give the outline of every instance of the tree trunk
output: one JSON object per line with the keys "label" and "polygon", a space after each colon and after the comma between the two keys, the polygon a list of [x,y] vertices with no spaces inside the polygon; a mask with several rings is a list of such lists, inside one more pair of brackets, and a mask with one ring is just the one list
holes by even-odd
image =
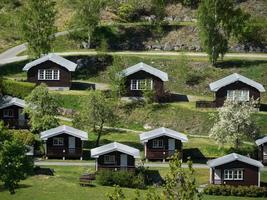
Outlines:
{"label": "tree trunk", "polygon": [[88,45],[88,49],[92,48],[91,47],[91,35],[89,30],[88,33],[88,42],[87,40]]}
{"label": "tree trunk", "polygon": [[100,146],[99,145],[100,140],[103,128],[103,126],[104,122],[102,120],[100,127],[99,126],[98,136],[96,142],[96,147]]}

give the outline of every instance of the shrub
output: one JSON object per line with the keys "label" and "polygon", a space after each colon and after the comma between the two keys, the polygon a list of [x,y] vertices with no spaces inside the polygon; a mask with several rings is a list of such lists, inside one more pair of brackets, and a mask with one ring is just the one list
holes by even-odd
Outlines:
{"label": "shrub", "polygon": [[200,72],[192,71],[191,71],[187,74],[186,79],[186,84],[190,86],[194,86],[199,84],[203,81],[204,77]]}
{"label": "shrub", "polygon": [[2,90],[3,94],[17,97],[22,98],[24,98],[29,95],[34,88],[35,86],[35,84],[26,82],[20,82],[8,79],[4,79],[2,82]]}
{"label": "shrub", "polygon": [[237,186],[221,185],[210,185],[204,189],[204,194],[213,195],[231,196],[250,197],[267,197],[267,188],[263,187],[251,186],[241,186],[235,187]]}
{"label": "shrub", "polygon": [[139,188],[140,189],[145,188],[145,179],[143,174],[142,173],[138,173],[120,170],[121,171],[102,170],[100,171],[99,171],[96,177],[97,182],[101,185],[107,186],[111,186],[116,185],[123,187],[135,188]]}

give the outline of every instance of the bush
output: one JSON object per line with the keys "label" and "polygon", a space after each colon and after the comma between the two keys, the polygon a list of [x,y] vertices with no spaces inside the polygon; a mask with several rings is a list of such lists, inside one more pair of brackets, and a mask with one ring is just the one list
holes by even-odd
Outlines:
{"label": "bush", "polygon": [[202,72],[193,71],[191,71],[187,74],[186,79],[186,84],[190,86],[194,86],[199,84],[206,78],[200,73]]}
{"label": "bush", "polygon": [[2,90],[3,94],[17,97],[22,98],[22,99],[29,95],[34,88],[35,86],[35,84],[26,82],[20,82],[8,79],[4,79],[2,82]]}
{"label": "bush", "polygon": [[102,170],[98,172],[96,178],[97,181],[100,185],[109,186],[117,185],[122,187],[137,188],[141,189],[145,188],[145,179],[143,174],[142,173],[138,173],[120,170],[121,171]]}
{"label": "bush", "polygon": [[235,187],[237,186],[221,185],[210,185],[204,189],[204,194],[212,195],[231,196],[250,197],[267,197],[267,188],[263,187],[251,186],[241,186]]}

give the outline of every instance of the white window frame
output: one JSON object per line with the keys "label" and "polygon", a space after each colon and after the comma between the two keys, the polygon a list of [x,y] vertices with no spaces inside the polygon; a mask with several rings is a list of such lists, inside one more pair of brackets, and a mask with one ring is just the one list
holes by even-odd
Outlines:
{"label": "white window frame", "polygon": [[60,137],[54,137],[53,140],[53,146],[64,146],[64,138]]}
{"label": "white window frame", "polygon": [[[60,70],[56,69],[39,69],[38,72],[38,80],[60,80]],[[51,78],[46,77],[49,75],[51,75]],[[54,75],[58,74],[57,75],[57,76]]]}
{"label": "white window frame", "polygon": [[230,100],[235,101],[233,100],[242,101],[249,101],[250,97],[250,91],[248,90],[227,90],[227,99]]}
{"label": "white window frame", "polygon": [[[130,88],[132,90],[145,90],[147,89],[147,85],[149,84],[150,81],[150,88],[152,91],[153,87],[153,80],[151,79],[131,79]],[[142,88],[141,85],[143,81],[145,81],[144,84],[145,88]]]}
{"label": "white window frame", "polygon": [[116,159],[115,155],[104,155],[103,161],[104,159],[104,164],[115,164],[116,163]]}
{"label": "white window frame", "polygon": [[3,117],[6,118],[14,118],[14,110],[12,109],[4,109],[3,112]]}
{"label": "white window frame", "polygon": [[164,147],[164,143],[163,139],[156,139],[152,140],[152,148],[157,149],[159,149],[160,147],[160,149]]}
{"label": "white window frame", "polygon": [[[244,170],[242,169],[225,169],[224,172],[224,180],[243,180],[244,172]],[[235,176],[236,174],[236,178]]]}

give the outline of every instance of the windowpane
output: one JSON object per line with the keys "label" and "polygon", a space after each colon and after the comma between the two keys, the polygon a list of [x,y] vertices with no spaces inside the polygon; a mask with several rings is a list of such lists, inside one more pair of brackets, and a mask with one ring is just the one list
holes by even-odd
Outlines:
{"label": "windowpane", "polygon": [[104,163],[107,164],[114,164],[115,162],[115,155],[104,155]]}
{"label": "windowpane", "polygon": [[12,109],[5,109],[3,114],[5,118],[6,117],[9,118],[14,117],[14,113]]}
{"label": "windowpane", "polygon": [[53,138],[53,145],[56,146],[63,146],[64,144],[64,138]]}
{"label": "windowpane", "polygon": [[59,70],[54,70],[54,74],[52,75],[54,75],[53,79],[55,80],[59,80]]}
{"label": "windowpane", "polygon": [[155,148],[163,148],[163,140],[155,139],[154,141],[153,139],[152,147]]}
{"label": "windowpane", "polygon": [[137,80],[131,80],[131,90],[137,90]]}
{"label": "windowpane", "polygon": [[44,80],[44,70],[39,70],[38,72],[39,74],[38,73],[39,80]]}
{"label": "windowpane", "polygon": [[45,73],[45,79],[48,80],[52,80],[53,78],[52,74],[53,75],[52,73],[54,72],[51,70],[46,70]]}

